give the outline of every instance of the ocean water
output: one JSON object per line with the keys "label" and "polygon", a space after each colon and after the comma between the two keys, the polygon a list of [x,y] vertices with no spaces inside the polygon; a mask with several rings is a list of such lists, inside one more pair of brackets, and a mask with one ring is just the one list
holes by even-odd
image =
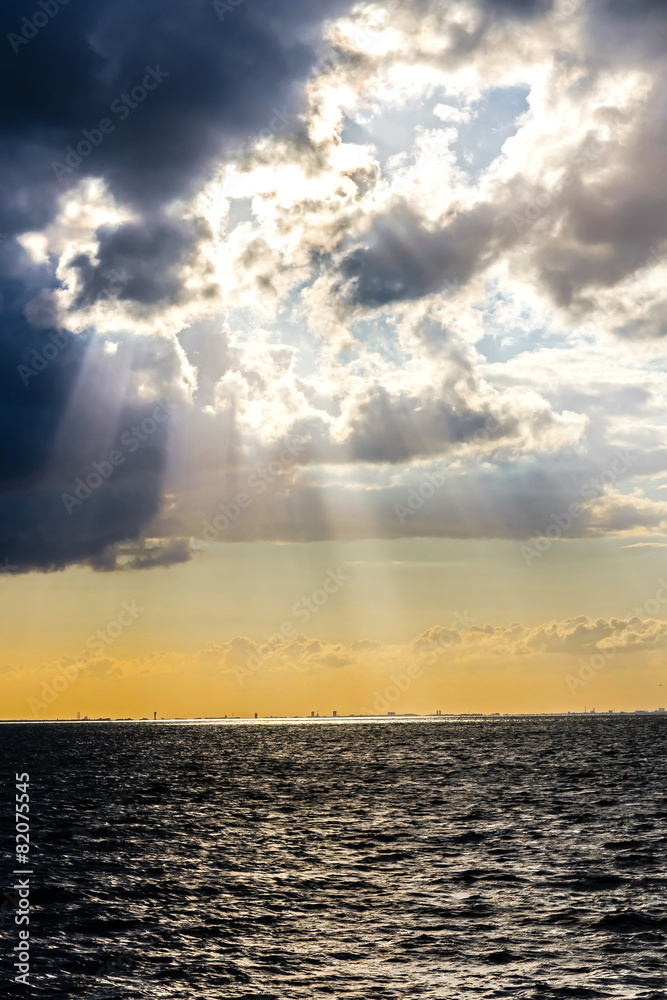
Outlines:
{"label": "ocean water", "polygon": [[8,724],[0,726],[4,898],[1,910],[3,978],[9,980],[17,930],[13,921],[14,772],[29,772],[31,780],[31,987],[6,985],[6,996],[110,998],[364,998],[667,998],[667,875],[667,717],[618,717],[520,718],[210,724]]}

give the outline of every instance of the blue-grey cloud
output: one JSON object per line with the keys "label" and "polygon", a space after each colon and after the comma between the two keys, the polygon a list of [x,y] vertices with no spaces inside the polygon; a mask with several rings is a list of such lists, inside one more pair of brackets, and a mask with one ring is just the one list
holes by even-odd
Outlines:
{"label": "blue-grey cloud", "polygon": [[375,219],[364,245],[356,248],[345,255],[340,266],[341,274],[348,281],[343,293],[352,304],[375,307],[402,300],[416,299],[440,290],[446,285],[456,285],[467,282],[476,269],[484,252],[491,244],[495,227],[494,210],[489,206],[483,205],[462,213],[441,228],[429,229],[409,206],[397,205],[385,215]]}
{"label": "blue-grey cloud", "polygon": [[[75,307],[90,306],[106,293],[143,306],[178,302],[181,292],[177,270],[201,234],[199,228],[167,219],[163,209],[175,199],[189,194],[225,152],[268,125],[276,107],[296,110],[299,99],[295,86],[304,80],[317,55],[318,23],[347,5],[341,0],[246,0],[221,17],[210,0],[147,0],[139,5],[126,0],[46,1],[40,6],[7,0],[0,11],[0,36],[5,50],[0,61],[0,231],[7,236],[0,247],[0,558],[21,569],[55,569],[80,560],[104,565],[109,547],[139,537],[160,506],[167,430],[154,434],[75,510],[66,511],[61,495],[96,462],[104,461],[113,442],[108,435],[149,417],[151,409],[124,396],[123,371],[94,346],[93,333],[74,336],[60,325],[47,290],[58,288],[55,257],[42,268],[31,267],[12,236],[43,229],[54,218],[61,195],[86,177],[102,178],[118,201],[132,208],[134,221],[99,230],[97,256],[81,253],[68,262],[79,289]],[[137,567],[184,558],[184,548],[139,557]],[[134,368],[151,353],[137,349]],[[163,363],[154,351],[153,364]]]}

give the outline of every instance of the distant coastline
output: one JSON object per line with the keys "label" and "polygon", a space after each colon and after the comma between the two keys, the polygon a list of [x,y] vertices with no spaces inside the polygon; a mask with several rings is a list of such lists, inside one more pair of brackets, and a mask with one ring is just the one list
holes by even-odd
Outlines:
{"label": "distant coastline", "polygon": [[255,716],[249,717],[233,716],[211,717],[162,717],[158,719],[140,718],[104,718],[0,719],[0,724],[90,724],[113,723],[150,724],[171,723],[206,724],[287,722],[292,723],[316,723],[374,722],[415,721],[441,721],[455,719],[483,719],[496,720],[516,718],[575,718],[590,717],[599,719],[661,716],[667,718],[667,711],[662,707],[652,710],[614,711],[598,712],[594,710],[579,712],[511,713],[435,713],[429,714],[407,713],[389,713],[381,715],[285,716]]}

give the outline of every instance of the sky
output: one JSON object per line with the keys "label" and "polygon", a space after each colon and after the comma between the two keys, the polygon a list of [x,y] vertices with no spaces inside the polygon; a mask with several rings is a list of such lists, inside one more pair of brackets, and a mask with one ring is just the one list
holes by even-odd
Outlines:
{"label": "sky", "polygon": [[0,18],[0,415],[0,718],[281,716],[405,712],[550,712],[655,709],[667,701],[667,422],[664,345],[667,334],[667,3],[657,0],[403,0],[351,5],[343,0],[87,0],[86,4],[5,0]]}

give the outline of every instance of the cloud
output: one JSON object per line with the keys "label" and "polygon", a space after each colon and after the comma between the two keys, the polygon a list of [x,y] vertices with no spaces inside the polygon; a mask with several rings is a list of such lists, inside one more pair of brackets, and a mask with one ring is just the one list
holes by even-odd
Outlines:
{"label": "cloud", "polygon": [[160,302],[177,302],[182,292],[179,280],[179,268],[187,251],[191,248],[197,237],[196,233],[188,232],[186,225],[169,220],[152,219],[137,223],[127,223],[114,227],[103,227],[96,232],[98,247],[94,261],[84,253],[76,256],[67,266],[79,272],[80,284],[73,308],[90,307],[98,298],[113,294],[122,300],[128,300],[146,305],[153,305]]}
{"label": "cloud", "polygon": [[[76,336],[61,328],[36,328],[26,320],[23,310],[39,275],[27,268],[22,274],[23,281],[3,282],[4,321],[0,345],[0,550],[18,570],[58,568],[97,557],[108,545],[140,536],[143,527],[159,510],[165,462],[166,434],[160,429],[131,450],[120,443],[117,435],[151,417],[153,405],[124,402],[117,389],[118,368],[91,336]],[[99,484],[93,491],[84,485],[85,501],[76,500],[69,512],[62,495],[75,495],[78,480],[92,475]],[[108,460],[110,451],[121,449],[123,464],[113,470]],[[96,472],[94,462],[105,462],[104,469],[113,471],[105,479]]]}
{"label": "cloud", "polygon": [[563,622],[553,622],[525,632],[516,642],[515,648],[519,652],[540,651],[573,655],[587,655],[604,650],[611,653],[637,653],[649,650],[666,648],[667,644],[667,622],[649,619],[643,620],[634,617],[629,619],[600,619],[593,621],[586,618],[569,619]]}
{"label": "cloud", "polygon": [[353,250],[344,257],[341,266],[342,275],[350,282],[345,293],[354,305],[381,306],[396,301],[418,298],[440,290],[443,286],[467,282],[478,265],[483,252],[488,245],[493,232],[493,212],[483,205],[459,214],[443,229],[428,229],[407,205],[399,205],[373,223],[366,247]]}
{"label": "cloud", "polygon": [[[253,502],[219,534],[219,541],[422,536],[532,538],[580,496],[581,485],[606,470],[616,447],[634,445],[640,457],[628,472],[585,500],[568,538],[665,531],[667,507],[653,498],[650,477],[665,470],[664,397],[654,354],[667,328],[664,283],[667,74],[655,51],[666,18],[659,4],[511,2],[410,2],[379,12],[335,1],[243,2],[220,21],[209,2],[131,5],[95,0],[65,8],[0,67],[0,84],[17,95],[0,106],[0,259],[3,326],[0,335],[0,555],[23,568],[56,568],[84,560],[100,569],[148,568],[186,560],[205,523],[244,492]],[[142,422],[161,399],[181,400],[182,409],[69,515],[61,500],[132,422]],[[50,165],[107,116],[115,127],[60,180]],[[431,477],[445,477],[442,486],[417,509],[407,503]],[[6,33],[20,25],[26,10],[13,0],[0,13]],[[147,66],[160,67],[160,85],[134,100]],[[303,445],[287,465],[280,458],[286,441]],[[273,462],[261,494],[248,484]],[[491,159],[476,161],[481,142]]]}
{"label": "cloud", "polygon": [[501,16],[530,17],[546,13],[552,8],[552,0],[482,0],[482,5],[497,16]]}
{"label": "cloud", "polygon": [[[48,415],[60,424],[50,452],[40,463],[35,458],[28,475],[5,485],[0,494],[0,548],[19,571],[60,569],[72,563],[90,562],[95,567],[107,548],[119,542],[140,538],[144,528],[159,511],[165,464],[166,437],[163,432],[130,453],[96,421],[105,419],[123,428],[138,425],[150,417],[154,407],[123,408],[117,415],[111,407],[91,406],[90,400],[76,401],[70,395],[70,408],[66,417],[56,412]],[[108,459],[112,450],[122,455],[123,465],[112,469]],[[76,425],[88,425],[85,434],[77,433]],[[25,436],[15,446],[26,448]]]}
{"label": "cloud", "polygon": [[[65,147],[82,140],[82,130],[95,128],[107,116],[117,127],[69,177],[71,182],[84,175],[105,176],[117,198],[143,208],[163,204],[187,192],[231,143],[243,139],[267,125],[275,105],[290,99],[294,82],[304,78],[316,55],[311,42],[317,24],[344,6],[335,0],[306,3],[296,0],[276,6],[268,0],[242,4],[222,23],[209,0],[146,2],[139,17],[132,3],[93,0],[85,5],[69,5],[13,57],[8,51],[0,69],[0,90],[12,90],[12,101],[1,101],[0,132],[8,153],[20,154],[32,143],[34,157],[40,150],[32,137],[41,136],[40,174],[52,180],[41,188],[55,198],[59,185],[49,165],[52,159],[63,160]],[[20,28],[26,9],[18,0],[7,0],[0,16],[0,33],[4,37]],[[145,96],[125,103],[123,96],[141,85],[147,67],[159,67],[165,79]],[[20,193],[3,185],[5,212],[10,219],[12,201]]]}
{"label": "cloud", "polygon": [[493,653],[494,657],[521,656],[543,654],[578,657],[605,651],[609,653],[639,653],[665,648],[667,644],[667,622],[650,618],[631,617],[592,620],[584,616],[558,621],[553,621],[531,628],[515,622],[506,626],[474,625],[465,631],[435,626],[414,640],[411,647],[417,658],[444,666],[451,661],[473,655]]}
{"label": "cloud", "polygon": [[[207,236],[201,222],[176,221],[163,211],[174,199],[190,195],[222,156],[268,125],[278,106],[299,107],[298,89],[318,55],[318,24],[344,6],[337,0],[280,3],[258,0],[238,6],[223,24],[209,0],[149,2],[138,12],[131,3],[102,0],[62,7],[43,29],[25,28],[26,7],[17,0],[7,0],[0,13],[0,34],[17,36],[0,64],[0,230],[9,238],[0,245],[3,321],[0,337],[0,438],[1,442],[0,551],[22,568],[51,569],[86,560],[106,564],[108,547],[138,537],[160,507],[167,435],[155,435],[70,517],[59,497],[109,447],[110,432],[152,413],[150,396],[127,392],[127,369],[95,349],[91,330],[75,337],[62,317],[63,280],[78,286],[70,306],[86,310],[112,293],[118,303],[149,308],[179,303],[184,295],[183,272],[194,246]],[[57,215],[67,192],[85,190],[86,178],[100,178],[117,205],[131,206],[132,219],[95,226],[91,247],[63,257],[70,274],[58,280],[56,254],[47,255],[42,268],[29,268],[11,236],[45,231]],[[180,541],[137,558],[137,568],[185,557]],[[67,345],[24,385],[17,369],[54,352],[53,336]],[[147,352],[139,344],[129,370],[137,373]],[[86,152],[66,153],[84,141]],[[149,384],[160,377],[146,371]]]}
{"label": "cloud", "polygon": [[199,671],[211,677],[223,679],[236,688],[258,689],[274,680],[282,683],[298,674],[302,679],[315,675],[326,684],[328,675],[335,683],[349,684],[351,676],[362,690],[368,685],[384,684],[411,665],[414,686],[428,688],[433,681],[449,679],[465,672],[482,670],[491,679],[509,669],[534,672],[539,678],[569,670],[582,659],[604,652],[611,669],[621,671],[667,647],[667,622],[647,618],[599,619],[576,618],[550,622],[531,628],[516,622],[500,626],[483,624],[455,629],[436,625],[410,641],[392,644],[360,639],[347,643],[337,643],[302,634],[280,643],[259,641],[243,636],[212,643],[195,653],[163,654],[124,665],[124,674],[169,676]]}
{"label": "cloud", "polygon": [[622,546],[622,548],[627,549],[647,549],[660,548],[667,547],[667,542],[638,542],[627,545]]}
{"label": "cloud", "polygon": [[128,569],[149,569],[157,567],[167,567],[172,565],[189,561],[192,555],[190,539],[172,539],[166,544],[149,547],[132,558],[129,562],[125,564]]}

